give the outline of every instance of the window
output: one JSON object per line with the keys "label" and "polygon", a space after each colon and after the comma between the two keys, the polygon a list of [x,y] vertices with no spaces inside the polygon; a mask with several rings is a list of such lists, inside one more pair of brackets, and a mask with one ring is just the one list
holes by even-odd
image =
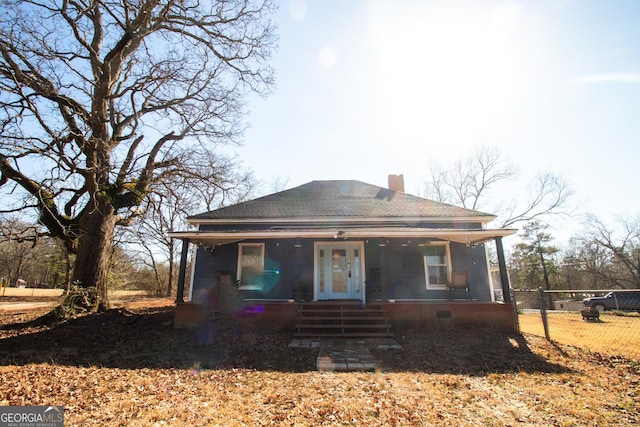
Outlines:
{"label": "window", "polygon": [[450,271],[450,266],[449,247],[448,243],[436,244],[432,243],[430,246],[426,246],[424,252],[424,263],[427,289],[445,289],[448,279]]}
{"label": "window", "polygon": [[249,290],[254,289],[261,289],[261,278],[264,268],[264,243],[239,243],[238,270],[237,275],[239,283],[239,289],[244,289]]}

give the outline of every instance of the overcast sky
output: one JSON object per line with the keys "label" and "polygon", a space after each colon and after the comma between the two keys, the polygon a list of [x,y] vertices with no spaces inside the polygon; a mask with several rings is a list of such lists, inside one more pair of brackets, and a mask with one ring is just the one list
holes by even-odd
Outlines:
{"label": "overcast sky", "polygon": [[278,74],[278,87],[268,99],[251,98],[250,128],[239,154],[260,180],[287,179],[289,188],[314,180],[353,179],[386,187],[388,174],[404,174],[406,191],[416,195],[427,176],[429,159],[447,163],[481,144],[499,147],[520,169],[523,182],[538,171],[551,170],[566,176],[582,202],[581,212],[592,212],[607,220],[612,214],[640,214],[637,186],[640,181],[640,1],[601,0],[469,1],[282,0],[276,17],[281,43],[272,63]]}

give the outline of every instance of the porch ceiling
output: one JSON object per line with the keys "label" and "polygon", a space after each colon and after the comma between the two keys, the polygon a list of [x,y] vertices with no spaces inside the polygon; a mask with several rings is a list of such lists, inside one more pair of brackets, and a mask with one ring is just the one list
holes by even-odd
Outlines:
{"label": "porch ceiling", "polygon": [[439,239],[466,244],[479,244],[493,239],[497,237],[504,237],[517,233],[516,229],[442,229],[405,227],[373,228],[342,228],[337,227],[321,229],[306,228],[284,229],[254,230],[197,231],[174,232],[169,234],[172,238],[187,239],[193,243],[212,247],[250,239],[279,239],[298,238],[337,239],[341,240],[375,238],[435,239]]}

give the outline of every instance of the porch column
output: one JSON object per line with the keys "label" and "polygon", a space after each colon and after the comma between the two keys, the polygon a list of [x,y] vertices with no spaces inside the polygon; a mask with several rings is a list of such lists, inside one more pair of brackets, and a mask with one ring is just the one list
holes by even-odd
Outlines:
{"label": "porch column", "polygon": [[189,239],[183,237],[182,242],[182,249],[179,270],[177,289],[176,303],[180,303],[184,302],[184,288],[186,272],[186,264],[188,252],[189,243]]}
{"label": "porch column", "polygon": [[505,303],[511,303],[510,287],[509,278],[507,270],[502,242],[502,237],[499,236],[494,238],[496,245],[500,275],[501,282],[503,294],[503,299]]}
{"label": "porch column", "polygon": [[379,254],[380,276],[380,287],[381,301],[384,302],[387,298],[387,285],[386,262],[386,239],[380,239],[379,244]]}

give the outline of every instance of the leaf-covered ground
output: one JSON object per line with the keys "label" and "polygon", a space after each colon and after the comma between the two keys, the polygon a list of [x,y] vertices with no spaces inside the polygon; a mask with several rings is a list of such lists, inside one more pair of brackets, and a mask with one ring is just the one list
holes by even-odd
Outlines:
{"label": "leaf-covered ground", "polygon": [[247,330],[227,322],[218,325],[216,344],[201,344],[202,334],[172,329],[173,309],[165,302],[129,304],[106,313],[78,318],[52,328],[25,324],[47,310],[0,312],[0,405],[64,405],[66,426],[102,425],[214,425],[225,426],[246,425],[343,425],[404,426],[408,425],[509,426],[637,426],[640,418],[640,365],[632,360],[587,353],[573,347],[554,345],[532,335],[508,335],[488,329],[454,329],[437,331],[397,330],[396,335],[404,349],[376,352],[384,367],[377,372],[341,373],[315,372],[316,349],[290,349],[291,332],[268,333],[258,330]]}

